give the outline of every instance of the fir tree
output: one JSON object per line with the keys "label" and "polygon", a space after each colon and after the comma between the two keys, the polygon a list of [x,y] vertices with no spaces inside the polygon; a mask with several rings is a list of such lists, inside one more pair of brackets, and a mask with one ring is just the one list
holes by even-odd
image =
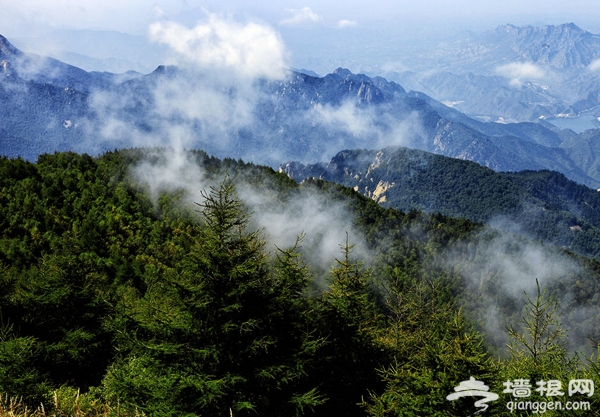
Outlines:
{"label": "fir tree", "polygon": [[303,294],[308,278],[307,271],[296,259],[294,248],[280,252],[275,273],[269,265],[260,231],[248,231],[249,216],[236,194],[233,184],[227,179],[203,195],[202,209],[203,225],[199,228],[197,238],[189,253],[170,266],[156,263],[145,265],[146,292],[142,293],[132,288],[125,290],[119,308],[119,317],[115,322],[125,354],[119,362],[111,367],[104,382],[105,393],[116,400],[125,401],[153,415],[253,415],[299,415],[322,403],[318,390],[306,380],[307,369],[320,342],[307,328],[307,302]]}

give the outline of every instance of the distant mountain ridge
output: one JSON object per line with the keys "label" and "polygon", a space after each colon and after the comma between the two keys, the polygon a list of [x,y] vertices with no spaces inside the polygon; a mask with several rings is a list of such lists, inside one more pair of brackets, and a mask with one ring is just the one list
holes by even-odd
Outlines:
{"label": "distant mountain ridge", "polygon": [[[560,116],[576,117],[591,110],[590,119],[600,116],[600,101],[598,97],[600,74],[595,64],[600,57],[600,36],[580,28],[572,22],[560,25],[530,26],[519,27],[507,24],[480,34],[471,33],[441,44],[434,50],[423,54],[419,69],[408,70],[403,73],[386,74],[386,77],[399,82],[411,89],[422,91],[441,101],[449,103],[461,111],[486,120],[529,121]],[[438,69],[423,74],[421,66]]]}
{"label": "distant mountain ridge", "polygon": [[0,58],[5,59],[12,56],[16,56],[22,54],[22,52],[20,51],[11,44],[4,36],[0,35]]}
{"label": "distant mountain ridge", "polygon": [[499,173],[469,161],[460,160],[404,147],[392,147],[379,150],[342,150],[327,163],[307,165],[296,163],[284,164],[278,169],[299,182],[307,178],[314,178],[334,182],[351,188],[385,206],[405,211],[416,209],[432,214],[439,213],[450,217],[465,218],[473,221],[497,223],[498,227],[512,230],[518,227],[519,232],[543,241],[571,249],[587,256],[600,257],[600,193],[569,180],[562,174],[550,171],[524,171],[516,173]]}
{"label": "distant mountain ridge", "polygon": [[0,34],[0,61],[8,63],[17,76],[26,81],[34,82],[40,84],[49,84],[61,87],[66,87],[75,89],[81,92],[87,93],[96,88],[109,88],[113,81],[119,77],[115,74],[92,72],[88,72],[81,69],[49,57],[42,57],[37,55],[24,53],[16,48],[4,37]]}
{"label": "distant mountain ridge", "polygon": [[600,35],[592,33],[579,27],[572,22],[558,25],[532,26],[516,26],[509,23],[484,32],[480,35],[474,34],[458,43],[458,47],[447,44],[445,50],[441,53],[447,55],[445,67],[460,68],[466,71],[475,71],[484,74],[486,69],[492,75],[495,71],[495,67],[500,61],[511,62],[515,61],[524,62],[531,62],[535,64],[544,64],[561,69],[585,69],[596,59],[600,56]]}
{"label": "distant mountain ridge", "polygon": [[568,24],[540,26],[542,27],[530,26],[519,27],[508,24],[504,25],[483,34],[482,39],[492,45],[504,44],[508,50],[514,51],[515,55],[513,60],[522,60],[540,64],[547,64],[557,68],[574,68],[585,69],[596,59],[600,58],[600,36],[580,28],[572,22]]}
{"label": "distant mountain ridge", "polygon": [[27,51],[38,51],[51,50],[53,57],[74,66],[90,71],[110,72],[119,74],[132,70],[142,73],[149,73],[166,60],[160,57],[167,56],[168,48],[154,43],[143,33],[136,35],[128,34],[117,31],[93,29],[57,29],[40,36],[33,35],[26,37],[11,39],[19,49]]}
{"label": "distant mountain ridge", "polygon": [[[200,148],[217,156],[239,158],[276,167],[284,161],[296,160],[304,164],[327,160],[342,149],[370,148],[376,149],[399,144],[456,158],[471,160],[498,171],[510,171],[550,169],[562,172],[571,179],[595,188],[600,187],[600,154],[590,139],[538,123],[511,124],[481,123],[421,93],[408,92],[400,85],[380,77],[371,77],[340,68],[322,78],[291,71],[283,80],[258,80],[250,97],[236,86],[216,86],[210,77],[178,67],[161,66],[149,75],[129,74],[90,73],[52,59],[21,53],[4,39],[1,59],[14,74],[0,79],[0,96],[4,104],[0,110],[0,152],[6,155],[34,159],[41,153],[62,150],[97,153],[116,148],[154,144],[170,145],[166,138],[179,129],[187,147]],[[589,143],[592,152],[580,153],[577,143]],[[211,117],[212,107],[222,108],[221,119]],[[235,113],[237,104],[241,109],[242,124]],[[219,100],[202,104],[197,97]]]}

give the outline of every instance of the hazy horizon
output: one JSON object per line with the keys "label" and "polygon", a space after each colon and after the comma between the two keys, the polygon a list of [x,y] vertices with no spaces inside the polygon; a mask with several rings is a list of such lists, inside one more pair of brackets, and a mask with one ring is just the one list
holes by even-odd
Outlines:
{"label": "hazy horizon", "polygon": [[590,8],[588,2],[581,1],[545,3],[543,7],[534,2],[507,1],[473,5],[465,0],[449,1],[433,0],[417,3],[411,2],[375,1],[368,3],[329,1],[286,1],[257,5],[235,0],[217,1],[182,0],[177,2],[157,1],[108,2],[96,3],[86,0],[56,1],[25,0],[18,2],[0,1],[3,12],[0,18],[0,33],[24,51],[57,58],[88,70],[123,72],[130,69],[148,73],[161,64],[175,63],[168,47],[153,40],[150,35],[151,25],[173,23],[192,30],[214,17],[238,26],[257,25],[267,30],[280,40],[285,50],[286,65],[293,68],[312,70],[322,75],[342,65],[356,71],[366,68],[372,70],[393,66],[401,69],[407,56],[413,56],[421,48],[430,47],[465,30],[480,32],[508,23],[518,25],[541,25],[573,22],[580,27],[595,33],[600,32],[600,12]]}

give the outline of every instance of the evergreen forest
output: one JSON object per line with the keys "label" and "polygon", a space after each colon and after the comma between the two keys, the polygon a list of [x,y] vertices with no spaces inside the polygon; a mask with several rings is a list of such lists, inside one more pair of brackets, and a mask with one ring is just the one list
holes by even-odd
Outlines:
{"label": "evergreen forest", "polygon": [[[0,416],[141,416],[172,417],[405,416],[536,415],[539,411],[511,411],[506,405],[518,399],[505,392],[507,381],[529,380],[533,387],[528,400],[542,402],[586,401],[590,408],[573,411],[544,410],[546,415],[600,415],[598,394],[566,393],[569,380],[600,381],[596,339],[600,341],[600,263],[564,249],[510,234],[465,219],[386,208],[346,187],[315,179],[297,183],[281,172],[239,160],[214,158],[201,151],[185,151],[185,162],[201,172],[196,193],[190,194],[190,182],[183,187],[141,181],[132,173],[169,163],[170,152],[158,149],[130,149],[105,153],[97,157],[69,152],[41,155],[36,163],[3,157],[0,164]],[[326,241],[330,230],[305,227],[285,238],[286,246],[272,241],[273,232],[256,222],[266,211],[275,220],[282,209],[306,201],[330,206],[331,224],[347,224],[325,265],[320,260],[329,254],[313,247],[316,238]],[[500,398],[481,406],[476,395],[447,400],[459,384],[472,378],[483,383]],[[562,381],[563,397],[536,388],[537,381]]]}

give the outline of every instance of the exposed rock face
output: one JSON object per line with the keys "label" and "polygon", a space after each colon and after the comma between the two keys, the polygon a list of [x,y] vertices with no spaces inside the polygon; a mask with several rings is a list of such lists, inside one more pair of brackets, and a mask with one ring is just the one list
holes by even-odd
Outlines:
{"label": "exposed rock face", "polygon": [[12,73],[11,72],[9,69],[9,65],[8,61],[4,60],[3,60],[1,61],[0,62],[0,67],[2,70],[2,74],[6,76],[8,76]]}
{"label": "exposed rock face", "polygon": [[[526,171],[514,173],[499,173],[469,161],[460,160],[404,147],[389,147],[379,150],[348,150],[338,153],[326,167],[318,178],[344,185],[369,198],[387,207],[392,207],[407,212],[414,209],[483,222],[494,221],[496,227],[501,228],[505,227],[513,233],[515,224],[520,224],[519,230],[529,236],[536,236],[594,257],[600,257],[593,245],[578,242],[594,241],[590,236],[600,236],[600,194],[597,190],[586,187],[569,180],[562,174],[550,171]],[[295,170],[294,179],[301,182],[305,177],[302,170]],[[304,168],[306,173],[314,173],[309,165]]]}

